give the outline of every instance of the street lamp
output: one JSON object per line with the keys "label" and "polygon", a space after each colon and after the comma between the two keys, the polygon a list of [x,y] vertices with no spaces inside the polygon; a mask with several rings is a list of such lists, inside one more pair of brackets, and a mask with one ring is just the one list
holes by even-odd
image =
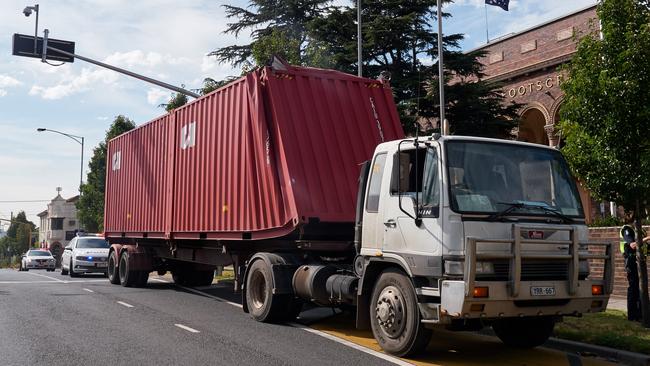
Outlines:
{"label": "street lamp", "polygon": [[77,136],[58,131],[44,128],[37,128],[38,133],[39,132],[46,132],[44,131],[56,133],[67,137],[73,140],[81,145],[81,160],[80,179],[79,192],[81,196],[81,189],[83,181],[83,165],[84,143],[84,137],[80,136]]}

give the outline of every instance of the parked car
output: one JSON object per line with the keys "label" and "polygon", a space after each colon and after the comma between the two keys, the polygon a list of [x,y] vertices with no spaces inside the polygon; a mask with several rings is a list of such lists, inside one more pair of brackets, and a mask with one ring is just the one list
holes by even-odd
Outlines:
{"label": "parked car", "polygon": [[22,256],[20,268],[21,271],[27,271],[30,269],[45,269],[48,271],[54,271],[56,262],[54,257],[52,255],[48,250],[35,249],[29,250]]}
{"label": "parked car", "polygon": [[86,235],[74,237],[64,249],[61,260],[61,274],[65,275],[68,274],[72,277],[87,273],[100,273],[107,274],[107,261],[110,244],[104,238],[97,235],[85,234]]}

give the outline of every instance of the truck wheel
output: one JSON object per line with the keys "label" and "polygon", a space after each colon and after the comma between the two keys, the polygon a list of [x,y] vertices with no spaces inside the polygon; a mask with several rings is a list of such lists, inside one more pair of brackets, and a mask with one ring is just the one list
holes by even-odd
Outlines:
{"label": "truck wheel", "polygon": [[177,268],[172,270],[171,272],[172,274],[172,278],[175,284],[182,285],[187,285],[188,283],[188,274],[186,270],[185,270],[181,267],[182,268]]}
{"label": "truck wheel", "polygon": [[394,269],[387,269],[382,272],[373,290],[370,308],[371,326],[375,338],[384,351],[399,356],[412,355],[423,350],[427,345],[431,337],[431,330],[425,328],[421,322],[415,290],[410,280],[402,271]]}
{"label": "truck wheel", "polygon": [[503,343],[511,347],[518,348],[532,348],[543,344],[552,334],[555,323],[555,319],[550,317],[530,317],[526,318],[508,318],[497,320],[492,325],[493,330]]}
{"label": "truck wheel", "polygon": [[131,287],[135,285],[137,281],[139,273],[129,269],[128,251],[124,250],[121,255],[118,269],[120,284],[124,287]]}
{"label": "truck wheel", "polygon": [[251,265],[246,281],[246,301],[250,313],[255,320],[262,322],[274,322],[282,320],[288,316],[287,311],[289,307],[292,297],[287,295],[272,294],[272,273],[271,269],[264,260],[256,260]]}
{"label": "truck wheel", "polygon": [[116,285],[121,283],[120,282],[118,270],[118,264],[117,253],[114,249],[110,254],[108,260],[108,266],[107,270],[109,282]]}

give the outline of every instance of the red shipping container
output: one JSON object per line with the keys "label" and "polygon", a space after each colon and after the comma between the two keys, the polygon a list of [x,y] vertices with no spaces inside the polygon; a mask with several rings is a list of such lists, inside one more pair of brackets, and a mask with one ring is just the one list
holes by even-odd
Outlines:
{"label": "red shipping container", "polygon": [[210,94],[114,139],[109,143],[108,154],[105,214],[105,233],[107,237],[186,239],[261,239],[278,237],[291,233],[300,225],[307,222],[350,223],[354,221],[359,164],[371,158],[377,144],[404,137],[389,86],[380,82],[334,71],[284,65],[278,69],[267,67],[255,71]]}

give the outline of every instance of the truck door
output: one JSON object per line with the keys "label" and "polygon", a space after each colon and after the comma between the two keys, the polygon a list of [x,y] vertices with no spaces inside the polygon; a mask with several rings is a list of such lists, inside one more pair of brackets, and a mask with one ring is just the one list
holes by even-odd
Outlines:
{"label": "truck door", "polygon": [[363,218],[362,240],[363,242],[362,249],[380,249],[382,245],[381,242],[383,238],[383,221],[384,215],[382,206],[384,201],[381,197],[382,191],[382,184],[386,177],[384,173],[386,166],[387,153],[378,153],[375,157],[370,170],[370,178],[367,189]]}
{"label": "truck door", "polygon": [[[437,260],[442,254],[442,220],[440,220],[440,196],[441,176],[438,150],[434,147],[430,147],[402,152],[399,159],[400,171],[392,169],[393,175],[391,182],[401,179],[398,192],[395,184],[391,184],[391,196],[387,198],[384,221],[391,224],[386,226],[384,237],[383,250],[387,252],[398,252],[410,266],[412,270],[424,273],[431,273],[433,267],[440,268],[442,262]],[[419,205],[421,220],[419,226],[415,219]]]}

